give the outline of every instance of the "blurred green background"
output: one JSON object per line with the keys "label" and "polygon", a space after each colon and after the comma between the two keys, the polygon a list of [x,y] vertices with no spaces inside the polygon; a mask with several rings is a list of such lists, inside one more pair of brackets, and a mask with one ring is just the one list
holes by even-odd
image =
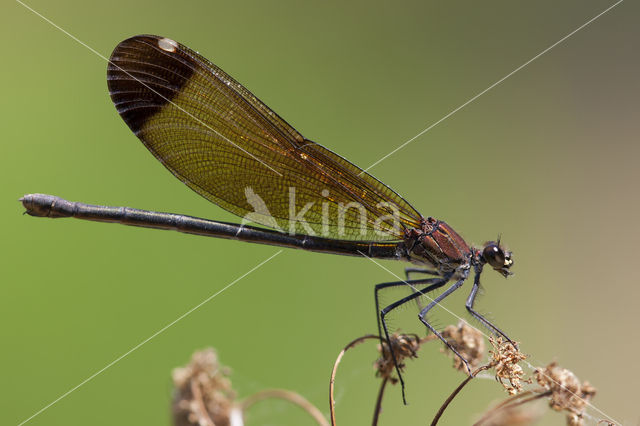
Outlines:
{"label": "blurred green background", "polygon": [[[593,404],[620,422],[637,425],[637,367],[640,282],[636,268],[639,238],[638,102],[640,91],[638,4],[626,1],[372,169],[371,173],[405,196],[421,213],[446,220],[470,242],[480,244],[500,234],[515,254],[514,277],[506,281],[489,270],[484,276],[486,294],[477,305],[515,338],[537,366],[555,359],[599,388]],[[2,222],[0,309],[1,369],[0,424],[18,424],[277,251],[277,248],[120,226],[68,220],[54,221],[27,217],[17,199],[25,193],[42,192],[84,202],[170,211],[229,221],[237,220],[195,194],[168,173],[130,132],[114,110],[105,87],[106,62],[16,2],[2,4],[3,67],[0,211]],[[139,33],[160,34],[189,45],[231,74],[310,139],[317,141],[365,168],[611,5],[606,1],[472,2],[282,2],[56,1],[32,0],[28,4],[106,57],[120,40]],[[170,424],[171,368],[186,363],[194,350],[213,345],[233,372],[232,380],[241,397],[273,386],[298,391],[326,413],[329,373],[337,353],[351,339],[374,331],[373,284],[395,278],[367,260],[287,250],[30,421],[34,425]],[[406,373],[410,406],[402,406],[397,386],[387,393],[381,425],[425,424],[464,375],[454,372],[435,345],[425,347]],[[347,354],[337,380],[338,421],[342,425],[369,425],[378,382],[371,371],[376,347],[370,342]],[[451,406],[442,424],[466,424],[504,393],[492,380],[476,380]],[[254,407],[248,425],[313,425],[297,408],[280,401]],[[444,305],[462,317],[469,283]],[[410,308],[398,320],[407,331],[421,331]],[[458,321],[442,311],[433,315],[441,326]],[[561,415],[550,413],[543,424],[565,424]],[[405,265],[389,262],[384,265],[399,275]]]}

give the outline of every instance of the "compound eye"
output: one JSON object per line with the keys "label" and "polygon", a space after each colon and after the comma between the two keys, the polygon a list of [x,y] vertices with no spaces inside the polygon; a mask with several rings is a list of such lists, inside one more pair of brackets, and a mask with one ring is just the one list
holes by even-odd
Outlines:
{"label": "compound eye", "polygon": [[483,252],[483,256],[486,261],[495,269],[500,269],[505,267],[505,253],[498,245],[494,243],[490,243],[484,248]]}

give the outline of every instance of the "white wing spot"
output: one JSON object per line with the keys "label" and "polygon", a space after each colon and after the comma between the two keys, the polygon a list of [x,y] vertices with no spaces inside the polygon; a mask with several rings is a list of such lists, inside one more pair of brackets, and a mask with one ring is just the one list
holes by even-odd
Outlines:
{"label": "white wing spot", "polygon": [[175,52],[176,48],[178,47],[178,43],[175,41],[171,39],[167,38],[163,38],[159,40],[158,41],[158,45],[161,49],[166,51],[169,52]]}

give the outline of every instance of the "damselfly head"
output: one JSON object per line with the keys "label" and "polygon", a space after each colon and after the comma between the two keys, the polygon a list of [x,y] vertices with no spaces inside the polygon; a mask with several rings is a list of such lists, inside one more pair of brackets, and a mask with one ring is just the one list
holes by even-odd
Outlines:
{"label": "damselfly head", "polygon": [[489,264],[493,269],[501,273],[505,278],[513,273],[508,269],[513,265],[512,252],[507,250],[501,246],[499,241],[497,242],[491,241],[486,243],[483,248],[481,257],[484,262]]}

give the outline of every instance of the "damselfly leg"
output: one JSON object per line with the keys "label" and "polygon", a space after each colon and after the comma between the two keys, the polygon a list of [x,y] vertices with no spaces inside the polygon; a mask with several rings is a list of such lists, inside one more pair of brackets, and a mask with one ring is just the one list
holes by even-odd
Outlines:
{"label": "damselfly leg", "polygon": [[501,336],[505,339],[512,344],[515,349],[518,349],[517,344],[513,341],[499,328],[492,323],[482,315],[473,308],[478,291],[480,287],[480,282],[481,268],[477,268],[472,289],[467,299],[465,306],[469,313],[476,319],[480,322],[487,328],[492,331],[492,334],[496,334]]}
{"label": "damselfly leg", "polygon": [[[430,278],[416,280],[400,281],[377,284],[374,291],[376,309],[376,313],[379,336],[385,340],[391,356],[401,385],[403,401],[406,405],[405,387],[403,378],[399,366],[396,355],[392,349],[389,330],[386,320],[386,316],[394,310],[403,305],[445,285],[450,280],[450,276]],[[415,292],[391,304],[380,310],[379,295],[380,290],[402,286],[410,286]],[[385,354],[385,345],[382,343],[383,357]],[[420,290],[414,286],[428,286]]]}

